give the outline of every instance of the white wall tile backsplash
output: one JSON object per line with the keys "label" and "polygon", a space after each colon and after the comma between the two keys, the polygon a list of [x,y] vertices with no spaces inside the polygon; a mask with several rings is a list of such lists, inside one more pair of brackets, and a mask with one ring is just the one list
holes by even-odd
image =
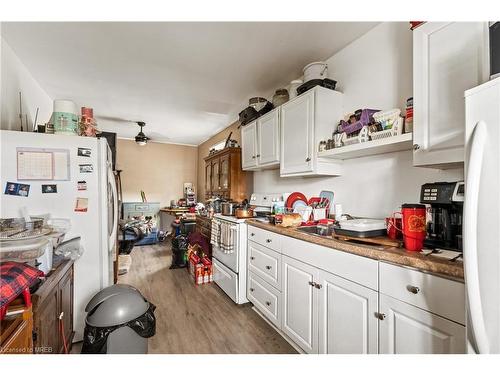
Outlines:
{"label": "white wall tile backsplash", "polygon": [[438,170],[434,169],[412,167],[412,151],[404,151],[395,153],[361,158],[344,161],[344,172],[342,176],[334,177],[281,178],[278,170],[269,170],[254,173],[254,182],[255,192],[277,193],[299,191],[303,193],[308,197],[317,196],[321,190],[332,190],[335,194],[335,202],[343,205],[343,212],[356,216],[361,216],[379,218],[389,216],[392,211],[398,209],[402,203],[419,203],[421,185],[427,182],[463,180],[463,169]]}

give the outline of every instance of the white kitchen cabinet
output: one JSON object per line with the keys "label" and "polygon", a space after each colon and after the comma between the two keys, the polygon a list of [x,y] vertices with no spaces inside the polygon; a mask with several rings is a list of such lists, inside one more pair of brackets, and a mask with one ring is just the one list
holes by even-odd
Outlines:
{"label": "white kitchen cabinet", "polygon": [[280,106],[281,108],[281,151],[280,176],[336,175],[341,175],[341,161],[329,159],[318,158],[318,151],[319,141],[331,138],[333,132],[342,116],[342,93],[320,87],[316,87]]}
{"label": "white kitchen cabinet", "polygon": [[242,127],[241,133],[242,137],[242,168],[245,170],[253,170],[266,169],[278,166],[280,161],[280,108],[278,107],[251,123]]}
{"label": "white kitchen cabinet", "polygon": [[257,121],[257,158],[259,167],[268,167],[274,165],[279,165],[280,159],[280,107],[274,110],[261,117]]}
{"label": "white kitchen cabinet", "polygon": [[485,38],[487,34],[487,24],[479,22],[428,22],[413,30],[413,86],[414,114],[413,137],[414,152],[413,157],[414,165],[441,168],[458,167],[464,160],[465,103],[464,102],[464,91],[478,85],[487,80],[488,73],[485,48]]}
{"label": "white kitchen cabinet", "polygon": [[378,311],[378,292],[320,270],[319,281],[319,353],[328,354],[378,354],[378,319],[376,315]]}
{"label": "white kitchen cabinet", "polygon": [[255,121],[253,122],[241,127],[242,158],[242,169],[245,170],[255,168],[257,165],[257,144],[256,146],[257,138],[257,122]]}
{"label": "white kitchen cabinet", "polygon": [[380,354],[456,354],[465,353],[465,327],[461,325],[406,303],[380,293],[380,307],[379,312],[382,320],[379,321],[380,349]]}
{"label": "white kitchen cabinet", "polygon": [[307,353],[318,353],[318,325],[317,296],[314,280],[317,280],[319,272],[316,268],[288,257],[282,257],[282,278],[283,282],[282,287],[282,331],[288,336],[301,348]]}

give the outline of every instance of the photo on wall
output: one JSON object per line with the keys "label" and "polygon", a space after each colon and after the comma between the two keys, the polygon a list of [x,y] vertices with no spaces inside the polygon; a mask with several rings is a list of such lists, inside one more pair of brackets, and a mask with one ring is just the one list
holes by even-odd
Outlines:
{"label": "photo on wall", "polygon": [[30,189],[30,185],[26,184],[15,183],[11,182],[7,182],[6,185],[5,189],[4,194],[9,195],[15,195],[24,197],[28,197]]}
{"label": "photo on wall", "polygon": [[46,194],[47,193],[57,193],[57,185],[55,184],[43,184],[42,187],[42,193]]}

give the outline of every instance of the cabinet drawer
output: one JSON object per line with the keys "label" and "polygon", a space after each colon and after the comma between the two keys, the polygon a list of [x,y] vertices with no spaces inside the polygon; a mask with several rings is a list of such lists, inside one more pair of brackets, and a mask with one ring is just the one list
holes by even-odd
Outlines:
{"label": "cabinet drawer", "polygon": [[248,280],[248,286],[247,297],[262,314],[273,323],[276,327],[281,328],[281,293],[261,279],[250,270]]}
{"label": "cabinet drawer", "polygon": [[274,251],[264,247],[252,241],[248,241],[248,254],[249,252],[248,266],[249,270],[253,272],[278,290],[281,290],[281,254],[277,253]]}
{"label": "cabinet drawer", "polygon": [[379,263],[380,284],[380,293],[387,295],[421,308],[464,325],[465,323],[465,293],[464,284],[436,276],[405,268],[381,262]]}
{"label": "cabinet drawer", "polygon": [[281,236],[278,234],[258,228],[250,226],[248,230],[248,239],[278,252],[281,252]]}

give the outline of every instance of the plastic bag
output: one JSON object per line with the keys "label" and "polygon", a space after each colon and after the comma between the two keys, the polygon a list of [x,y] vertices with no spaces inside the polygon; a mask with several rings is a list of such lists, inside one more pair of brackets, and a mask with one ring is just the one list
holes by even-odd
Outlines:
{"label": "plastic bag", "polygon": [[149,308],[144,314],[137,318],[124,324],[108,327],[95,327],[87,324],[84,330],[84,337],[81,354],[106,354],[106,345],[109,334],[110,334],[117,329],[122,327],[127,326],[134,330],[138,335],[144,338],[148,338],[154,336],[156,332],[156,319],[154,313],[156,306],[149,302]]}

